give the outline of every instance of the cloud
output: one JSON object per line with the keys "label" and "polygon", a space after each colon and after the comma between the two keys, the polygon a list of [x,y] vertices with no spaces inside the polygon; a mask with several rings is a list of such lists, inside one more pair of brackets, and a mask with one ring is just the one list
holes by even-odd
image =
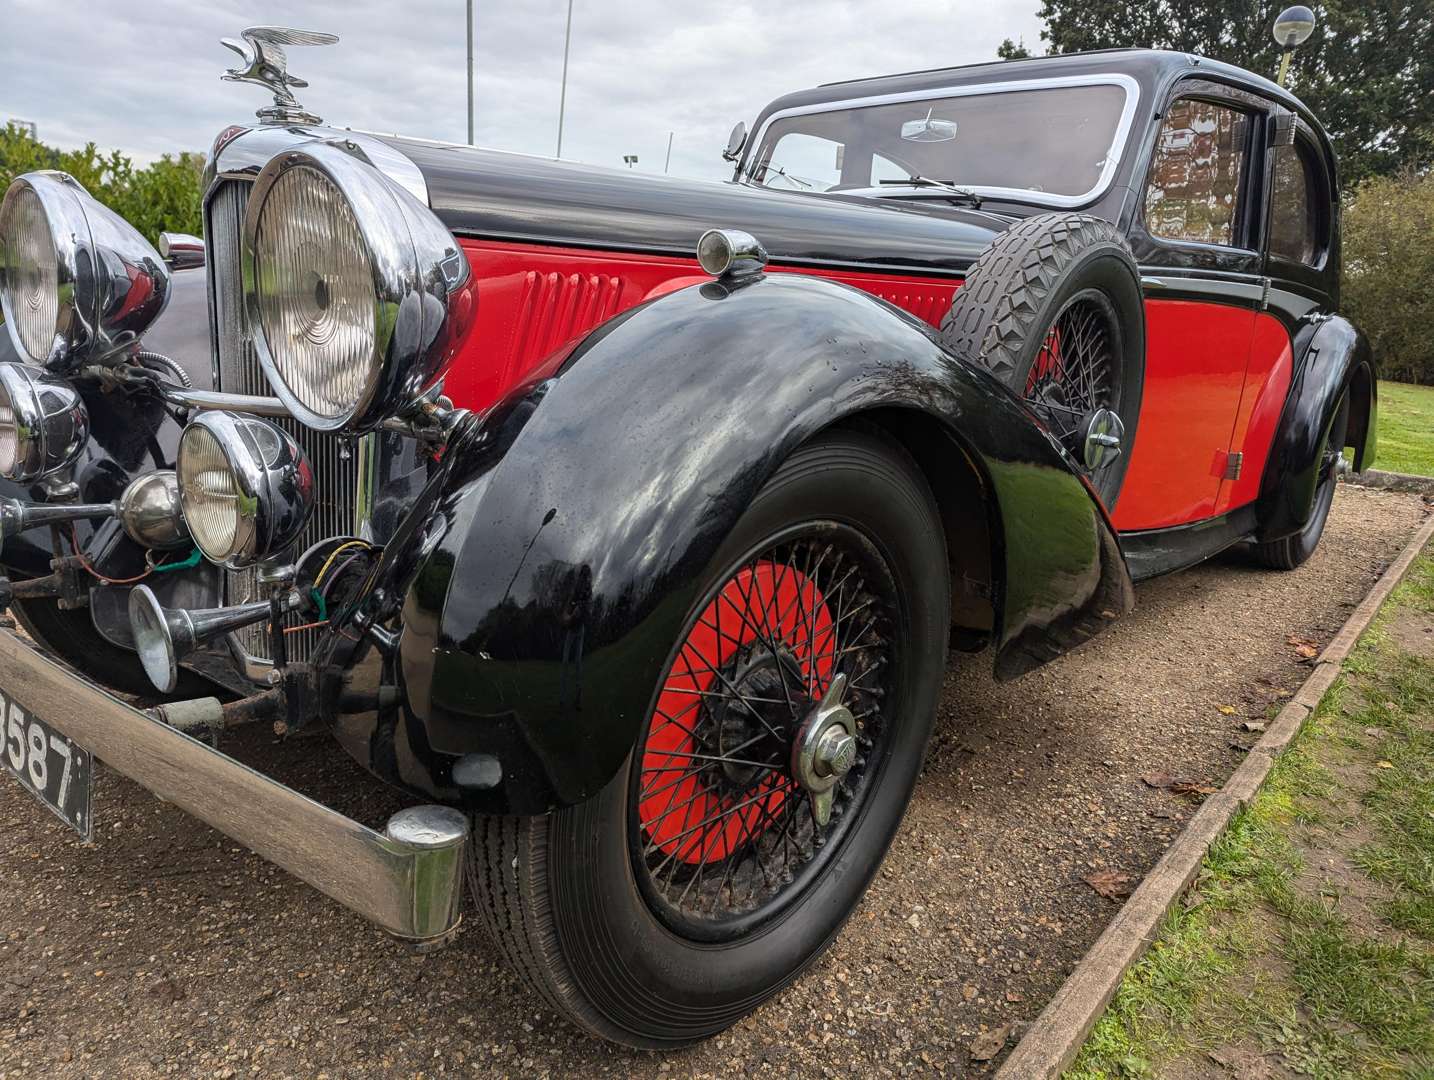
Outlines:
{"label": "cloud", "polygon": [[[220,82],[219,73],[235,59],[218,41],[248,25],[269,23],[332,31],[342,38],[336,47],[290,50],[290,70],[311,82],[299,99],[332,124],[461,142],[466,140],[465,9],[463,1],[296,0],[284,4],[210,0],[204,4],[160,2],[118,7],[61,0],[9,0],[0,44],[0,122],[11,116],[35,122],[43,140],[70,148],[91,140],[149,161],[165,153],[205,150],[222,127],[250,120],[265,98],[259,87]],[[1039,38],[1035,0],[944,1],[938,0],[733,0],[719,5],[638,0],[575,0],[563,148],[564,158],[620,166],[623,154],[638,154],[639,168],[662,171],[669,132],[673,132],[672,173],[716,178],[726,173],[719,153],[734,122],[751,121],[764,103],[781,94],[825,81],[989,60],[1003,37]],[[476,142],[503,150],[549,155],[555,153],[566,0],[494,4],[476,0]]]}

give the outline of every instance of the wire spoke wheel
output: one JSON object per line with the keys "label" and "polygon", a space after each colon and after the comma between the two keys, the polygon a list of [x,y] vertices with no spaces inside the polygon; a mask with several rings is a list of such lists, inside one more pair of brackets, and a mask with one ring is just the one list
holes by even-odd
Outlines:
{"label": "wire spoke wheel", "polygon": [[1062,444],[1079,458],[1081,454],[1080,439],[1087,418],[1103,407],[1119,412],[1120,400],[1115,372],[1118,359],[1119,328],[1114,307],[1102,292],[1090,288],[1075,295],[1062,307],[1051,325],[1027,375],[1024,396],[1033,405]]}
{"label": "wire spoke wheel", "polygon": [[[674,655],[632,774],[632,855],[644,894],[659,917],[687,936],[714,941],[733,936],[772,916],[821,871],[869,788],[869,762],[879,760],[888,726],[883,710],[892,658],[894,588],[889,571],[869,541],[847,526],[813,522],[753,554],[725,578],[703,606]],[[838,690],[854,724],[854,753],[831,789],[829,818],[817,809],[793,756],[811,716],[839,675]]]}

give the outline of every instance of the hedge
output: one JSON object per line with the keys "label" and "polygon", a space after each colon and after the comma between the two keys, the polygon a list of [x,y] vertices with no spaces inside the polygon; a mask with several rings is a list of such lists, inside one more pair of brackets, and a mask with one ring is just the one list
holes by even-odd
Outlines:
{"label": "hedge", "polygon": [[1369,336],[1382,378],[1434,386],[1434,174],[1425,172],[1370,179],[1361,184],[1347,202],[1343,217],[1344,280],[1342,301],[1345,311]]}
{"label": "hedge", "polygon": [[101,154],[93,142],[76,151],[59,151],[35,140],[28,129],[12,123],[0,130],[0,192],[7,188],[14,176],[37,169],[57,169],[71,174],[97,199],[112,208],[154,243],[162,230],[201,234],[201,191],[203,155],[190,153],[166,155],[146,168],[136,168],[131,159],[117,151]]}

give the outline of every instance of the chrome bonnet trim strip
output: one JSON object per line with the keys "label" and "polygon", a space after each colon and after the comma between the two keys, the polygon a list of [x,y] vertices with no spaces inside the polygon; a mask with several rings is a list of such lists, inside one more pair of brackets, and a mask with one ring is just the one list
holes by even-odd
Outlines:
{"label": "chrome bonnet trim strip", "polygon": [[217,184],[227,179],[253,181],[265,165],[278,154],[313,142],[334,142],[359,155],[380,172],[409,192],[425,206],[430,205],[427,183],[422,172],[412,160],[388,143],[361,132],[320,126],[284,125],[263,125],[245,129],[224,141],[217,152],[206,161],[203,178],[206,205]]}
{"label": "chrome bonnet trim strip", "polygon": [[[10,631],[0,629],[0,685],[49,724],[95,754],[111,767],[398,937],[423,941],[442,938],[456,928],[460,915],[466,828],[435,842],[433,832],[417,833],[398,819],[415,811],[401,811],[389,826],[409,839],[378,833],[137,710],[93,684],[73,674]],[[428,808],[451,818],[456,812]]]}

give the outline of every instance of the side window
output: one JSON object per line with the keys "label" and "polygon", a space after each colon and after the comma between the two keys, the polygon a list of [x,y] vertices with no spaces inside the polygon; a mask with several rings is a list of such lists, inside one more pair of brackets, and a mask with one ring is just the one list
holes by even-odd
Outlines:
{"label": "side window", "polygon": [[778,140],[765,166],[760,182],[766,186],[791,189],[824,191],[840,184],[844,144],[832,140],[802,132],[788,132]]}
{"label": "side window", "polygon": [[1272,255],[1311,265],[1316,263],[1322,245],[1318,233],[1319,216],[1316,200],[1319,196],[1319,188],[1314,178],[1314,163],[1311,158],[1312,150],[1304,140],[1296,140],[1295,144],[1277,148],[1275,153],[1269,248]]}
{"label": "side window", "polygon": [[1205,100],[1181,99],[1171,104],[1165,115],[1155,149],[1145,201],[1146,228],[1154,237],[1229,246],[1236,246],[1241,183],[1246,161],[1249,124],[1244,112]]}

